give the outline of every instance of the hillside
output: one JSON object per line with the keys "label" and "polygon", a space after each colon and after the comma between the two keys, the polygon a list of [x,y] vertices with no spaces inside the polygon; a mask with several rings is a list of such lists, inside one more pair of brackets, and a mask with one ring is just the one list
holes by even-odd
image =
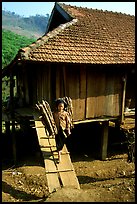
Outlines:
{"label": "hillside", "polygon": [[38,15],[27,17],[23,17],[14,13],[15,12],[6,11],[2,10],[2,29],[10,30],[11,31],[20,35],[25,36],[29,38],[38,38],[44,34],[46,30],[47,25],[49,18],[49,14],[46,14],[46,16],[40,15],[36,14]]}

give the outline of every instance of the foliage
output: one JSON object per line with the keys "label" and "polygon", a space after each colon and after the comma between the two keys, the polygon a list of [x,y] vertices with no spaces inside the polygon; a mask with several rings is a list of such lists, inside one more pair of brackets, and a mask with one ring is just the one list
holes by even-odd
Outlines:
{"label": "foliage", "polygon": [[[27,37],[16,34],[10,31],[9,31],[2,29],[2,68],[4,68],[6,66],[13,60],[17,53],[20,48],[25,47],[32,43],[33,42],[37,40],[35,39],[28,39]],[[6,77],[5,76],[2,80],[2,101],[6,101],[8,96],[10,95],[9,83],[9,79]]]}
{"label": "foliage", "polygon": [[20,48],[25,47],[32,43],[33,42],[37,40],[35,39],[29,39],[24,36],[19,35],[14,33],[10,31],[4,30],[2,28],[2,68],[6,66],[13,60],[17,53]]}
{"label": "foliage", "polygon": [[[49,15],[47,13],[46,16],[39,15],[27,17],[25,17],[15,14],[15,12],[6,11],[2,10],[2,68],[3,68],[9,64],[15,57],[19,50],[19,49],[27,46],[35,41],[36,41],[37,37],[44,35],[47,25],[49,19]],[[9,78],[5,77],[2,80],[2,102],[6,102],[10,94],[9,82]],[[31,37],[34,36],[36,37]]]}

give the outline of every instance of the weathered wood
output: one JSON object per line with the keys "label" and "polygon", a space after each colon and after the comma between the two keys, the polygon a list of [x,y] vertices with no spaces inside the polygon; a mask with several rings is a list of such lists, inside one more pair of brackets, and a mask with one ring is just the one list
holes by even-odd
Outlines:
{"label": "weathered wood", "polygon": [[[94,71],[92,74],[91,69],[87,69],[87,88],[86,93],[87,91],[86,95],[87,94],[86,98],[87,96],[86,105],[86,118],[93,118],[95,114],[96,111],[95,106],[95,93],[96,95],[95,90],[94,85],[95,87]],[[92,75],[92,79],[91,77]]]}
{"label": "weathered wood", "polygon": [[101,143],[102,141],[101,146],[101,159],[104,160],[105,160],[107,156],[107,152],[108,140],[108,129],[109,123],[110,122],[106,121],[102,123],[102,139]]}
{"label": "weathered wood", "polygon": [[[53,154],[49,155],[50,152],[51,154],[51,144],[50,144],[48,139],[41,140],[41,137],[47,137],[46,135],[45,128],[36,128],[37,133],[38,137],[39,145],[42,146],[41,150],[43,155],[45,167],[46,171],[56,171],[56,166],[55,166]],[[50,173],[45,175],[47,176],[47,179],[49,190],[50,193],[57,189],[61,188],[59,180],[58,173],[53,173],[55,174]],[[35,125],[38,126],[41,124],[42,127],[42,122],[40,121],[35,121]],[[46,151],[45,148],[45,146],[49,146],[49,148],[46,148]]]}
{"label": "weathered wood", "polygon": [[63,85],[64,89],[64,94],[66,97],[67,93],[67,87],[66,74],[66,69],[64,65],[63,67],[63,83],[64,87]]}
{"label": "weathered wood", "polygon": [[15,130],[15,122],[13,119],[12,124],[12,141],[13,155],[13,161],[15,165],[17,160],[16,149],[16,143]]}
{"label": "weathered wood", "polygon": [[64,172],[74,171],[74,169],[61,169],[63,170],[50,171],[46,171],[46,173],[51,173]]}
{"label": "weathered wood", "polygon": [[[38,134],[39,139],[39,143],[41,150],[43,154],[46,171],[47,178],[49,183],[48,182],[49,190],[52,191],[53,191],[53,186],[56,190],[56,188],[60,188],[58,186],[57,178],[55,176],[55,185],[52,177],[53,176],[57,174],[58,174],[59,183],[60,182],[61,182],[60,185],[67,186],[69,186],[80,189],[79,185],[78,180],[75,173],[69,154],[65,145],[64,145],[63,149],[63,153],[61,156],[62,160],[63,161],[58,164],[57,165],[58,156],[55,139],[50,139],[50,137],[46,136],[45,133],[45,129],[43,128],[36,128]],[[52,113],[49,108],[49,110],[47,110],[47,106],[46,105],[44,101],[42,101],[43,105],[39,104],[40,109],[42,107],[46,107],[44,110],[41,110],[45,113],[43,114],[47,113],[47,116],[45,117],[49,117],[48,119],[52,120]],[[38,127],[43,125],[40,125],[40,121],[38,122],[35,121],[35,126]],[[52,121],[50,121],[50,123],[52,126],[54,125]],[[54,135],[55,137],[55,132]],[[52,181],[52,185],[51,183]]]}
{"label": "weathered wood", "polygon": [[10,121],[5,121],[5,127],[7,136],[8,135],[10,134]]}
{"label": "weathered wood", "polygon": [[41,112],[44,116],[45,117],[41,120],[46,123],[44,124],[46,125],[48,130],[51,135],[52,135],[56,134],[54,132],[54,130],[51,123],[47,113],[44,108],[42,104],[40,104],[39,107],[41,108]]}
{"label": "weathered wood", "polygon": [[126,90],[127,76],[126,74],[124,78],[123,76],[123,91],[122,104],[122,109],[121,118],[121,122],[125,121],[124,120],[124,116],[125,104],[125,100]]}
{"label": "weathered wood", "polygon": [[49,119],[49,121],[54,132],[54,134],[57,134],[57,128],[54,120],[53,115],[51,111],[50,107],[46,101],[42,100],[42,102],[46,112]]}
{"label": "weathered wood", "polygon": [[[70,156],[69,154],[61,154],[61,162],[58,164],[57,165],[58,171],[64,188],[65,187],[71,187],[75,188],[80,189],[79,183],[75,173],[73,165],[71,161]],[[67,149],[65,144],[62,151],[67,152]],[[69,172],[68,170],[69,168]],[[67,171],[64,171],[65,170]],[[70,171],[71,170],[73,171]]]}
{"label": "weathered wood", "polygon": [[100,122],[109,121],[113,121],[117,120],[117,117],[111,117],[107,118],[109,117],[105,117],[103,118],[99,118],[93,119],[95,118],[91,119],[84,120],[78,121],[74,121],[73,123],[74,125],[83,123],[96,122]]}

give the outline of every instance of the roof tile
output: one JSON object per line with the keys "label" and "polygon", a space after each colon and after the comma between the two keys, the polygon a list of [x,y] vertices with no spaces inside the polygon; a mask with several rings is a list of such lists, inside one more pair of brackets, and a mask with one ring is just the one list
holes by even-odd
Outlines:
{"label": "roof tile", "polygon": [[63,4],[59,4],[63,9],[71,15],[74,19],[70,22],[61,25],[41,38],[34,44],[31,45],[27,48],[22,49],[21,52],[23,52],[25,59],[37,61],[58,62],[86,63],[94,64],[103,63],[101,64],[126,63],[135,63],[135,17],[129,15],[99,10],[90,9],[72,6]]}

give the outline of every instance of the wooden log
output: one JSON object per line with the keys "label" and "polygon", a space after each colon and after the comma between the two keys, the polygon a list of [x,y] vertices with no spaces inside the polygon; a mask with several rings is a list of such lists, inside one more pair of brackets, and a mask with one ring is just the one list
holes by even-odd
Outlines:
{"label": "wooden log", "polygon": [[48,103],[46,101],[42,100],[43,105],[45,109],[45,111],[46,111],[49,118],[49,120],[52,126],[54,133],[55,134],[57,134],[57,128],[54,120],[53,115],[49,106],[48,107]]}
{"label": "wooden log", "polygon": [[53,128],[55,132],[56,135],[58,132],[56,124],[51,110],[49,103],[46,101],[45,102],[46,106],[48,111],[49,111],[50,119],[53,126]]}
{"label": "wooden log", "polygon": [[49,103],[46,101],[43,102],[45,103],[51,117],[52,118],[53,117],[51,109]]}
{"label": "wooden log", "polygon": [[[47,109],[44,110],[46,111],[49,121],[49,122],[53,132],[54,132],[54,135],[57,134],[57,131],[55,123],[53,119],[52,120],[49,114]],[[44,106],[44,108],[45,108],[45,107]]]}
{"label": "wooden log", "polygon": [[49,121],[46,111],[44,109],[43,105],[41,104],[38,106],[40,107],[40,111],[42,115],[42,118],[41,119],[43,124],[45,125],[49,132],[49,135],[54,135],[54,132],[52,127]]}
{"label": "wooden log", "polygon": [[[51,135],[55,135],[55,133],[49,118],[47,112],[45,110],[43,105],[41,104],[40,106],[42,109],[44,116],[44,120],[45,120],[46,120],[46,123],[49,128],[48,130],[50,134]],[[44,122],[45,122],[45,121],[42,121]]]}

